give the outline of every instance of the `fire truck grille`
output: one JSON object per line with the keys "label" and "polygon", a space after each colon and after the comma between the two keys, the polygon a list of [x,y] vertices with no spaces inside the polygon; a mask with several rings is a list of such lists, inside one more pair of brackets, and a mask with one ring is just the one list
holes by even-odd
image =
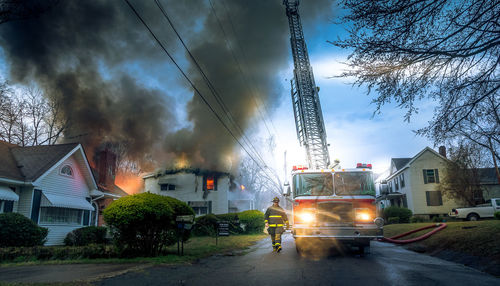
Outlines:
{"label": "fire truck grille", "polygon": [[331,202],[327,203],[318,203],[318,214],[317,218],[320,223],[326,223],[330,225],[352,225],[354,220],[353,217],[353,212],[352,203],[342,202]]}

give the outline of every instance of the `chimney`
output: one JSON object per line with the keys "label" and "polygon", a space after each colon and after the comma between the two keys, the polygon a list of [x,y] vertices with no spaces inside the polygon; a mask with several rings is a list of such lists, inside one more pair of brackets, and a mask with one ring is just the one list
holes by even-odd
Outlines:
{"label": "chimney", "polygon": [[106,148],[105,150],[99,152],[98,159],[98,177],[99,175],[98,183],[105,186],[110,186],[114,185],[115,181],[116,160],[116,156],[113,152]]}
{"label": "chimney", "polygon": [[439,146],[439,154],[444,157],[447,158],[446,151],[446,147],[444,146]]}

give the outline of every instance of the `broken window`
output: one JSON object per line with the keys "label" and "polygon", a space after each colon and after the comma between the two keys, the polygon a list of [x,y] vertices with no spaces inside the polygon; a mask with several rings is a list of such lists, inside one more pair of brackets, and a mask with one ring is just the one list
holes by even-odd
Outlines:
{"label": "broken window", "polygon": [[217,180],[216,176],[212,175],[206,175],[204,178],[204,190],[207,191],[217,191]]}

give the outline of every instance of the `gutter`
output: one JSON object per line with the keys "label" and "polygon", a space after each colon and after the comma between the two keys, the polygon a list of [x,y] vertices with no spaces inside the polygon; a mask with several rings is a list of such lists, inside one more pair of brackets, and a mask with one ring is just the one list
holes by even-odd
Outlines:
{"label": "gutter", "polygon": [[0,178],[0,183],[12,184],[16,185],[33,186],[34,186],[32,181],[28,182],[23,181],[15,180],[4,178]]}

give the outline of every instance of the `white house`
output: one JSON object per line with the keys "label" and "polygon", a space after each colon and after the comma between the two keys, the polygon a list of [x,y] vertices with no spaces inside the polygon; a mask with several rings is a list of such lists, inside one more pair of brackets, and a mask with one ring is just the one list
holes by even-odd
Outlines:
{"label": "white house", "polygon": [[197,216],[211,213],[216,214],[221,214],[245,210],[253,208],[254,204],[252,200],[229,200],[233,195],[234,190],[240,187],[232,182],[229,174],[225,173],[206,170],[185,168],[177,170],[167,170],[149,174],[143,176],[144,182],[144,191],[147,192],[173,197],[187,203],[195,212]]}
{"label": "white house", "polygon": [[76,143],[45,146],[22,147],[5,142],[0,141],[0,212],[18,212],[31,219],[38,224],[49,229],[46,245],[55,245],[62,244],[66,234],[77,228],[97,223],[90,218],[95,217],[96,204],[92,199],[101,195],[92,173],[82,146]]}
{"label": "white house", "polygon": [[440,147],[440,154],[427,146],[420,152],[412,158],[391,158],[390,174],[386,179],[388,184],[389,190],[387,194],[380,194],[377,198],[377,203],[379,208],[390,206],[397,206],[409,208],[415,215],[430,217],[449,213],[451,209],[460,205],[444,196],[437,189],[440,179],[440,174],[444,173],[446,158],[446,153],[444,147]]}

